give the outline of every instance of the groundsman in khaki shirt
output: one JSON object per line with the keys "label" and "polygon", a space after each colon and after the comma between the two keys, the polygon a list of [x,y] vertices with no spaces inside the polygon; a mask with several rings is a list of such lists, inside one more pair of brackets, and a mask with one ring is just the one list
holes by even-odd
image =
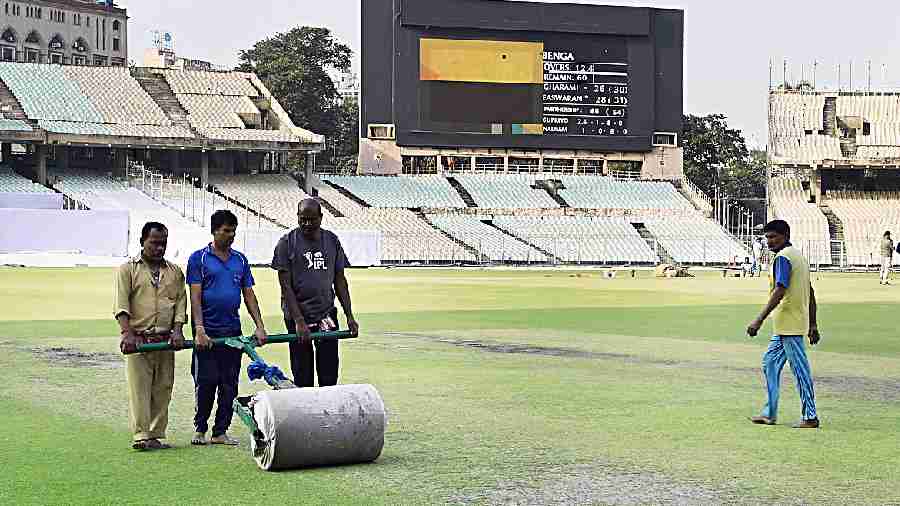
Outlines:
{"label": "groundsman in khaki shirt", "polygon": [[[141,236],[142,253],[119,267],[116,277],[116,292],[114,315],[121,329],[120,347],[123,353],[133,353],[140,343],[169,342],[177,349],[184,345],[183,326],[187,320],[186,312],[187,300],[184,273],[178,266],[164,259],[168,234],[166,226],[151,221],[144,226]],[[164,439],[168,421],[168,409],[174,383],[174,351],[131,354],[126,356],[131,428],[133,435],[133,448],[139,450],[165,449],[170,447],[159,440]]]}

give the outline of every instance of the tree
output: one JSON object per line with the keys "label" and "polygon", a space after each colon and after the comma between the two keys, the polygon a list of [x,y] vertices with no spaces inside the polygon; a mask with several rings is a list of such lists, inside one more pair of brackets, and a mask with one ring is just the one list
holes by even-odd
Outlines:
{"label": "tree", "polygon": [[335,40],[327,28],[299,27],[258,42],[250,49],[240,51],[237,71],[255,73],[288,113],[295,125],[325,136],[330,139],[340,135],[342,116],[337,90],[327,71],[331,69],[345,71],[350,70],[352,51],[348,46]]}
{"label": "tree", "polygon": [[346,99],[339,108],[338,128],[336,134],[329,143],[332,164],[341,169],[348,169],[356,166],[359,152],[359,106],[357,101],[353,99]]}
{"label": "tree", "polygon": [[681,141],[684,152],[684,173],[691,181],[709,195],[713,195],[716,185],[720,183],[723,174],[728,168],[736,165],[747,158],[749,154],[745,141],[740,131],[728,128],[725,115],[713,114],[705,116],[686,115],[683,119],[683,131]]}
{"label": "tree", "polygon": [[[732,199],[762,199],[766,196],[767,172],[767,157],[764,151],[755,150],[751,152],[747,149],[745,139],[739,130],[728,128],[725,115],[714,114],[705,116],[684,115],[682,142],[684,150],[684,171],[686,176],[701,189],[711,197],[715,195],[717,185],[721,193]],[[765,207],[762,203],[751,200],[741,200],[741,204],[754,210],[758,221],[765,218]]]}

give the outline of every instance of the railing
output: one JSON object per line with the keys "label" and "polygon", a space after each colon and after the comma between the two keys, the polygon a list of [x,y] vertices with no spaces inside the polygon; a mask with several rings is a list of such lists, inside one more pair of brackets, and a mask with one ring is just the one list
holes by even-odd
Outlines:
{"label": "railing", "polygon": [[220,209],[229,209],[238,217],[243,229],[251,229],[260,230],[279,227],[263,217],[268,206],[262,201],[238,201],[232,197],[223,197],[208,188],[202,188],[201,180],[188,174],[182,174],[177,176],[160,173],[139,163],[133,163],[128,169],[127,173],[130,186],[138,189],[166,207],[173,209],[184,217],[203,227],[208,227],[210,214]]}
{"label": "railing", "polygon": [[701,211],[711,216],[714,210],[712,199],[696,185],[686,177],[681,178],[682,188],[688,195],[694,204],[701,208]]}
{"label": "railing", "polygon": [[[434,240],[426,235],[382,231],[382,262],[391,265],[442,265],[457,264],[478,265],[482,264],[501,265],[633,265],[654,266],[662,261],[663,251],[671,256],[674,263],[702,266],[738,265],[751,256],[743,251],[741,246],[721,236],[700,237],[666,236],[644,239],[629,235],[602,233],[521,234],[510,231],[514,235],[484,234],[447,230],[450,236],[465,245]],[[323,226],[328,229],[327,221]]]}

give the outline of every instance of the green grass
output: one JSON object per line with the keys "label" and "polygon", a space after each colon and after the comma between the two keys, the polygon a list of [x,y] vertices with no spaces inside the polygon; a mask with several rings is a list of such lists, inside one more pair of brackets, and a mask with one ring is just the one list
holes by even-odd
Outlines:
{"label": "green grass", "polygon": [[[816,394],[824,426],[818,432],[753,426],[744,420],[758,411],[765,395],[758,367],[767,340],[747,338],[742,331],[764,302],[766,280],[725,280],[712,273],[696,279],[658,280],[646,276],[603,280],[596,272],[393,270],[353,271],[350,276],[356,311],[364,332],[360,340],[342,346],[342,383],[370,382],[380,390],[391,413],[384,454],[375,464],[280,473],[261,473],[246,453],[246,434],[235,425],[245,444],[241,449],[189,448],[192,408],[189,353],[179,353],[169,435],[178,448],[170,452],[139,454],[130,451],[123,369],[79,368],[50,363],[32,352],[31,348],[57,346],[116,353],[116,327],[112,319],[112,272],[107,269],[0,269],[5,288],[0,300],[0,398],[11,413],[0,427],[0,455],[13,466],[0,479],[0,504],[120,504],[256,503],[262,500],[316,504],[402,504],[439,503],[513,483],[535,486],[580,464],[611,466],[624,472],[655,471],[675,480],[724,489],[759,502],[771,499],[837,504],[858,503],[881,504],[900,501],[900,434],[900,337],[895,331],[896,293],[863,275],[823,275],[816,282],[824,342],[809,354],[819,383]],[[432,338],[572,348],[596,354],[585,358],[493,353]],[[270,330],[281,331],[275,276],[260,268],[257,288]],[[799,417],[799,402],[787,370],[780,418],[786,422]],[[263,350],[268,361],[287,367],[285,347]],[[263,388],[241,381],[244,393]]]}

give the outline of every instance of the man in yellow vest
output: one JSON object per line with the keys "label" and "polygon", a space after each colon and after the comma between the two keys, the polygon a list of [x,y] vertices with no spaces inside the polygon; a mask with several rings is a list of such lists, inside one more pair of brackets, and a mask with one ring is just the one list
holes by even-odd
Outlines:
{"label": "man in yellow vest", "polygon": [[748,336],[756,336],[764,321],[770,314],[774,315],[774,333],[763,359],[763,371],[766,377],[768,400],[760,416],[750,417],[754,424],[772,425],[776,424],[780,391],[781,374],[786,361],[790,363],[801,399],[802,409],[802,420],[792,426],[796,428],[819,428],[819,422],[816,410],[812,375],[803,340],[806,335],[811,345],[816,345],[820,339],[817,324],[815,294],[810,281],[809,264],[800,251],[790,243],[790,226],[782,220],[776,220],[767,224],[764,229],[768,247],[774,254],[770,276],[770,299],[762,312],[747,328]]}

